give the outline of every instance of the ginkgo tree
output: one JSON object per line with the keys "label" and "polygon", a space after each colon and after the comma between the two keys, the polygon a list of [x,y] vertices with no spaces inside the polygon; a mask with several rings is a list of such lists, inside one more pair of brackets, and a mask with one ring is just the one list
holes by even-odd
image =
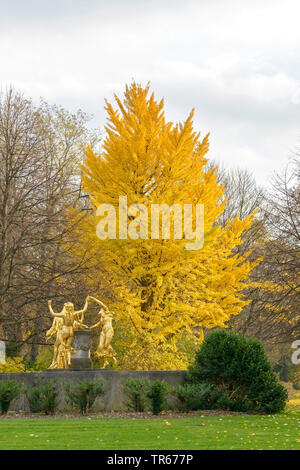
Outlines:
{"label": "ginkgo tree", "polygon": [[[241,255],[233,249],[242,242],[242,234],[251,225],[254,213],[242,220],[237,217],[233,220],[228,220],[226,226],[221,226],[218,221],[225,208],[226,202],[222,196],[225,189],[217,183],[216,169],[208,168],[206,155],[209,148],[208,134],[202,139],[193,127],[193,110],[185,121],[176,125],[165,119],[163,99],[158,102],[150,91],[149,83],[145,88],[134,82],[130,86],[126,86],[123,100],[116,96],[116,109],[106,100],[107,121],[106,134],[101,153],[97,155],[89,145],[82,170],[83,189],[91,195],[94,212],[80,227],[79,244],[74,250],[93,250],[98,258],[99,271],[105,271],[111,281],[111,291],[107,302],[115,314],[115,319],[127,342],[121,362],[124,368],[139,369],[168,369],[185,368],[187,364],[187,353],[179,347],[184,336],[198,343],[203,340],[203,328],[224,327],[231,316],[239,314],[246,303],[241,292],[247,287],[249,272],[259,262],[248,259],[249,253]],[[200,203],[204,207],[204,243],[201,249],[187,250],[184,230],[182,239],[170,238],[151,238],[150,227],[148,238],[108,238],[100,240],[97,236],[96,229],[103,216],[97,216],[97,207],[108,203],[118,212],[120,197],[127,196],[127,205],[142,204],[149,208],[152,204],[180,205],[191,204],[194,210]],[[127,213],[127,224],[131,224],[135,217]],[[171,212],[171,224],[175,217]]]}

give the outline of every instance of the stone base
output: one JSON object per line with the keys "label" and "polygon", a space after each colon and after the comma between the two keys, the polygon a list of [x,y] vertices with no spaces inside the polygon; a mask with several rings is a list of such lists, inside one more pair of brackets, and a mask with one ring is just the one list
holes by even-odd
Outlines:
{"label": "stone base", "polygon": [[91,333],[89,329],[79,330],[75,331],[72,343],[72,347],[76,350],[71,356],[71,369],[81,370],[84,369],[92,369],[92,363],[90,358],[91,338]]}
{"label": "stone base", "polygon": [[72,357],[71,361],[71,365],[70,369],[73,370],[85,370],[92,369],[92,362],[90,358]]}
{"label": "stone base", "polygon": [[[20,372],[0,373],[0,380],[11,380],[16,381],[21,384],[25,388],[29,388],[38,384],[46,380],[57,380],[62,386],[59,395],[60,402],[59,407],[59,411],[70,411],[70,404],[66,401],[63,389],[63,384],[68,383],[77,383],[82,380],[94,381],[103,380],[105,384],[106,390],[105,394],[101,397],[97,398],[93,407],[92,411],[96,412],[105,411],[119,411],[127,409],[126,404],[128,398],[124,396],[123,389],[124,381],[130,378],[141,378],[153,381],[158,379],[163,380],[172,386],[177,385],[182,385],[185,381],[187,372],[183,370],[177,371],[123,371],[96,369],[77,370],[73,369],[47,369],[46,371],[40,372]],[[22,393],[17,399],[13,400],[10,407],[10,411],[29,411],[28,401],[25,393]]]}

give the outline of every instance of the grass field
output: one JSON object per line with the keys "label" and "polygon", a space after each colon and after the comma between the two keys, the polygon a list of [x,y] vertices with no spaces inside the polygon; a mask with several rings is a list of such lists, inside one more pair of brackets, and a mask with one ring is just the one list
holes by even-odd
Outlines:
{"label": "grass field", "polygon": [[162,418],[148,419],[133,419],[92,417],[74,418],[40,418],[0,419],[0,449],[46,449],[50,450],[81,449],[91,450],[96,449],[119,450],[177,450],[214,449],[300,449],[300,407],[289,407],[285,412],[279,415],[271,415],[207,416],[167,419]]}

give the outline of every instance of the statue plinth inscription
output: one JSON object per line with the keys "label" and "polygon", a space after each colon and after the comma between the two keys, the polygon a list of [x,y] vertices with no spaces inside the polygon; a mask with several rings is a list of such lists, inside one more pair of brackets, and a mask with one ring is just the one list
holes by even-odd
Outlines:
{"label": "statue plinth inscription", "polygon": [[75,331],[73,337],[72,346],[75,350],[71,357],[71,369],[92,369],[92,364],[90,356],[91,342],[91,333],[89,329],[84,330],[79,330]]}

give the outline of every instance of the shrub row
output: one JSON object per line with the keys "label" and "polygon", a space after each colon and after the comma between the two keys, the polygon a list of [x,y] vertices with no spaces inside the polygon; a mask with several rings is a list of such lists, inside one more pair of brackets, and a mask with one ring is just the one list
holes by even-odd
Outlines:
{"label": "shrub row", "polygon": [[[19,384],[10,380],[0,382],[0,411],[2,415],[8,412],[11,401],[19,396],[23,391],[26,395],[31,413],[43,413],[47,415],[53,414],[57,411],[59,404],[59,389],[63,388],[66,393],[67,401],[71,404],[73,408],[78,410],[83,414],[87,414],[92,407],[97,397],[102,396],[107,390],[103,381],[97,381],[93,382],[84,380],[73,384],[68,383],[62,384],[55,380],[51,380],[42,382],[38,385],[28,388],[24,388]],[[163,381],[158,381],[152,382],[141,379],[130,379],[124,382],[123,389],[128,400],[126,403],[128,408],[136,411],[144,411],[148,405],[148,400],[150,401],[153,414],[158,414],[167,407],[166,395],[169,390],[168,385]]]}
{"label": "shrub row", "polygon": [[67,400],[75,410],[79,410],[81,414],[87,414],[94,403],[97,397],[103,395],[106,390],[103,381],[92,382],[84,380],[73,384],[66,383],[62,384],[55,380],[51,380],[43,382],[36,386],[25,388],[13,381],[9,380],[5,381],[0,381],[0,411],[2,415],[8,412],[11,401],[19,396],[22,392],[26,394],[28,401],[31,413],[43,413],[47,415],[54,414],[57,410],[60,403],[59,396],[59,389],[62,388],[66,391]]}
{"label": "shrub row", "polygon": [[[188,383],[171,387],[166,382],[158,380],[153,382],[145,379],[132,378],[125,381],[123,385],[123,390],[125,397],[125,404],[129,410],[137,412],[150,411],[156,415],[165,410],[172,410],[182,412],[197,410],[226,410],[244,412],[259,412],[276,413],[284,409],[285,399],[279,400],[275,393],[271,402],[257,404],[256,409],[249,397],[235,395],[227,389],[206,382],[202,383]],[[18,383],[11,381],[1,381],[0,386],[0,410],[2,414],[7,413],[11,401],[18,396],[21,392],[25,392],[28,400],[30,411],[34,413],[54,414],[57,410],[60,402],[58,397],[60,385],[55,381],[48,381],[24,390]],[[91,409],[97,397],[102,396],[106,390],[103,381],[94,382],[83,381],[73,384],[68,383],[63,385],[68,401],[74,409],[79,410],[82,415],[87,414]]]}

